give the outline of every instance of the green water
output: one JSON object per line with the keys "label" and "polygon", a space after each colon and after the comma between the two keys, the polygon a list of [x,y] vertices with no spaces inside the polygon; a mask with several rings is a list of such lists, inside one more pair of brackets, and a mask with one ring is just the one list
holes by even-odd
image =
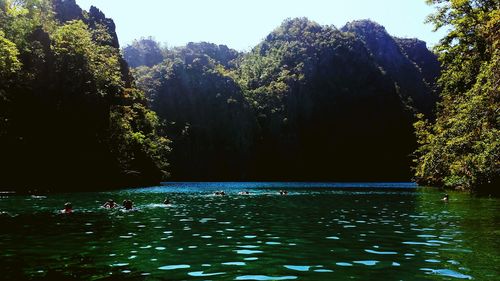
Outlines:
{"label": "green water", "polygon": [[[453,280],[462,279],[485,280],[500,280],[499,199],[475,198],[465,194],[451,193],[449,203],[441,202],[442,192],[431,189],[413,188],[398,189],[370,185],[367,189],[331,187],[327,184],[310,187],[306,184],[247,184],[243,183],[207,184],[182,183],[160,187],[99,193],[60,194],[43,197],[0,195],[0,280]],[[98,207],[110,197],[119,202],[127,198],[133,199],[136,211],[107,210]],[[75,212],[69,215],[58,212],[66,201],[72,201]],[[227,196],[210,195],[216,189],[225,189]],[[160,204],[166,196],[174,202],[170,207]],[[278,196],[278,190],[285,188],[290,192],[288,196]],[[252,195],[237,195],[241,190],[249,190]]]}

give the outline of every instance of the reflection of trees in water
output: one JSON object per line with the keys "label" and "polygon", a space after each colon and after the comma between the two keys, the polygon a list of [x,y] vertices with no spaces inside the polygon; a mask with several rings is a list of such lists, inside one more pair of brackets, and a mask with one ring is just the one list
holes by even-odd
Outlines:
{"label": "reflection of trees in water", "polygon": [[[498,255],[500,247],[498,240],[498,226],[500,210],[500,205],[498,199],[478,198],[459,192],[450,192],[450,202],[446,203],[440,200],[445,192],[438,192],[434,189],[423,188],[418,194],[416,209],[421,217],[417,218],[417,223],[421,228],[415,234],[424,236],[418,237],[419,241],[440,245],[438,246],[426,247],[426,251],[437,252],[440,260],[439,264],[428,263],[426,267],[434,269],[449,269],[469,275],[479,280],[491,280],[500,274],[492,265],[498,264],[500,260]],[[426,236],[430,234],[436,237]]]}

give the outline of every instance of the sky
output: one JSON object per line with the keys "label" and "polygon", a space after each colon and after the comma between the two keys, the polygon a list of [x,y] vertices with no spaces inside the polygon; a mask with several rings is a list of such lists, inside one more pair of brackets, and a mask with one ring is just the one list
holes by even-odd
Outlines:
{"label": "sky", "polygon": [[76,0],[83,9],[88,10],[92,4],[98,8],[115,21],[121,46],[126,46],[136,39],[150,36],[168,47],[182,46],[190,42],[204,41],[219,44],[224,44],[231,48],[241,51],[247,51],[256,45],[287,18],[304,17],[323,25],[333,25],[340,28],[350,21],[364,19],[370,19],[384,26],[390,35],[401,37],[417,38],[426,41],[429,48],[435,45],[444,34],[444,31],[432,32],[433,26],[424,22],[427,15],[433,12],[433,7],[426,5],[424,0],[235,0]]}

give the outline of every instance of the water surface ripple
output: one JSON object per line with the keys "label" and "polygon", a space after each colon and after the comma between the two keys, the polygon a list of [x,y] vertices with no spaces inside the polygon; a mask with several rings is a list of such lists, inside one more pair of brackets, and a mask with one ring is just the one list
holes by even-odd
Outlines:
{"label": "water surface ripple", "polygon": [[[460,279],[499,280],[500,248],[498,224],[500,211],[500,200],[470,197],[459,193],[451,193],[451,200],[448,204],[440,201],[441,193],[433,189],[417,188],[412,184],[400,183],[356,184],[301,183],[166,183],[158,187],[95,193],[59,194],[40,197],[8,195],[0,197],[0,268],[3,280],[75,280],[144,280],[269,280],[456,280]],[[109,198],[119,202],[127,198],[133,200],[136,207],[135,211],[109,210],[98,207]],[[57,212],[67,200],[73,203],[75,212],[69,216]],[[213,196],[215,190],[224,190],[227,196]],[[168,205],[161,204],[166,196],[172,202]],[[288,195],[278,195],[281,189],[289,190]],[[250,195],[238,195],[243,191],[249,191]]]}

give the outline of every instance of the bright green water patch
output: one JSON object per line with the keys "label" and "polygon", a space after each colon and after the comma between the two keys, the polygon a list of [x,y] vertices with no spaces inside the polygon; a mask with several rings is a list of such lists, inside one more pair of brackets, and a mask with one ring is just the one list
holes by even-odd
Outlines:
{"label": "bright green water patch", "polygon": [[[368,189],[329,188],[327,184],[322,185],[287,183],[268,185],[238,183],[218,184],[184,183],[155,188],[98,193],[60,194],[43,197],[0,195],[0,280],[351,280],[499,280],[500,249],[499,234],[500,199],[474,198],[465,194],[451,193],[450,203],[440,202],[442,193],[429,189],[392,189],[398,186],[372,186]],[[109,197],[118,202],[128,198],[134,201],[137,210],[129,212],[99,208]],[[66,201],[73,202],[74,214],[67,215],[58,213]],[[228,196],[213,196],[212,191],[224,189]],[[287,189],[290,195],[282,196],[277,193],[281,189]],[[166,196],[172,201],[171,205],[160,204]],[[252,195],[237,195],[243,190],[249,190]]]}

